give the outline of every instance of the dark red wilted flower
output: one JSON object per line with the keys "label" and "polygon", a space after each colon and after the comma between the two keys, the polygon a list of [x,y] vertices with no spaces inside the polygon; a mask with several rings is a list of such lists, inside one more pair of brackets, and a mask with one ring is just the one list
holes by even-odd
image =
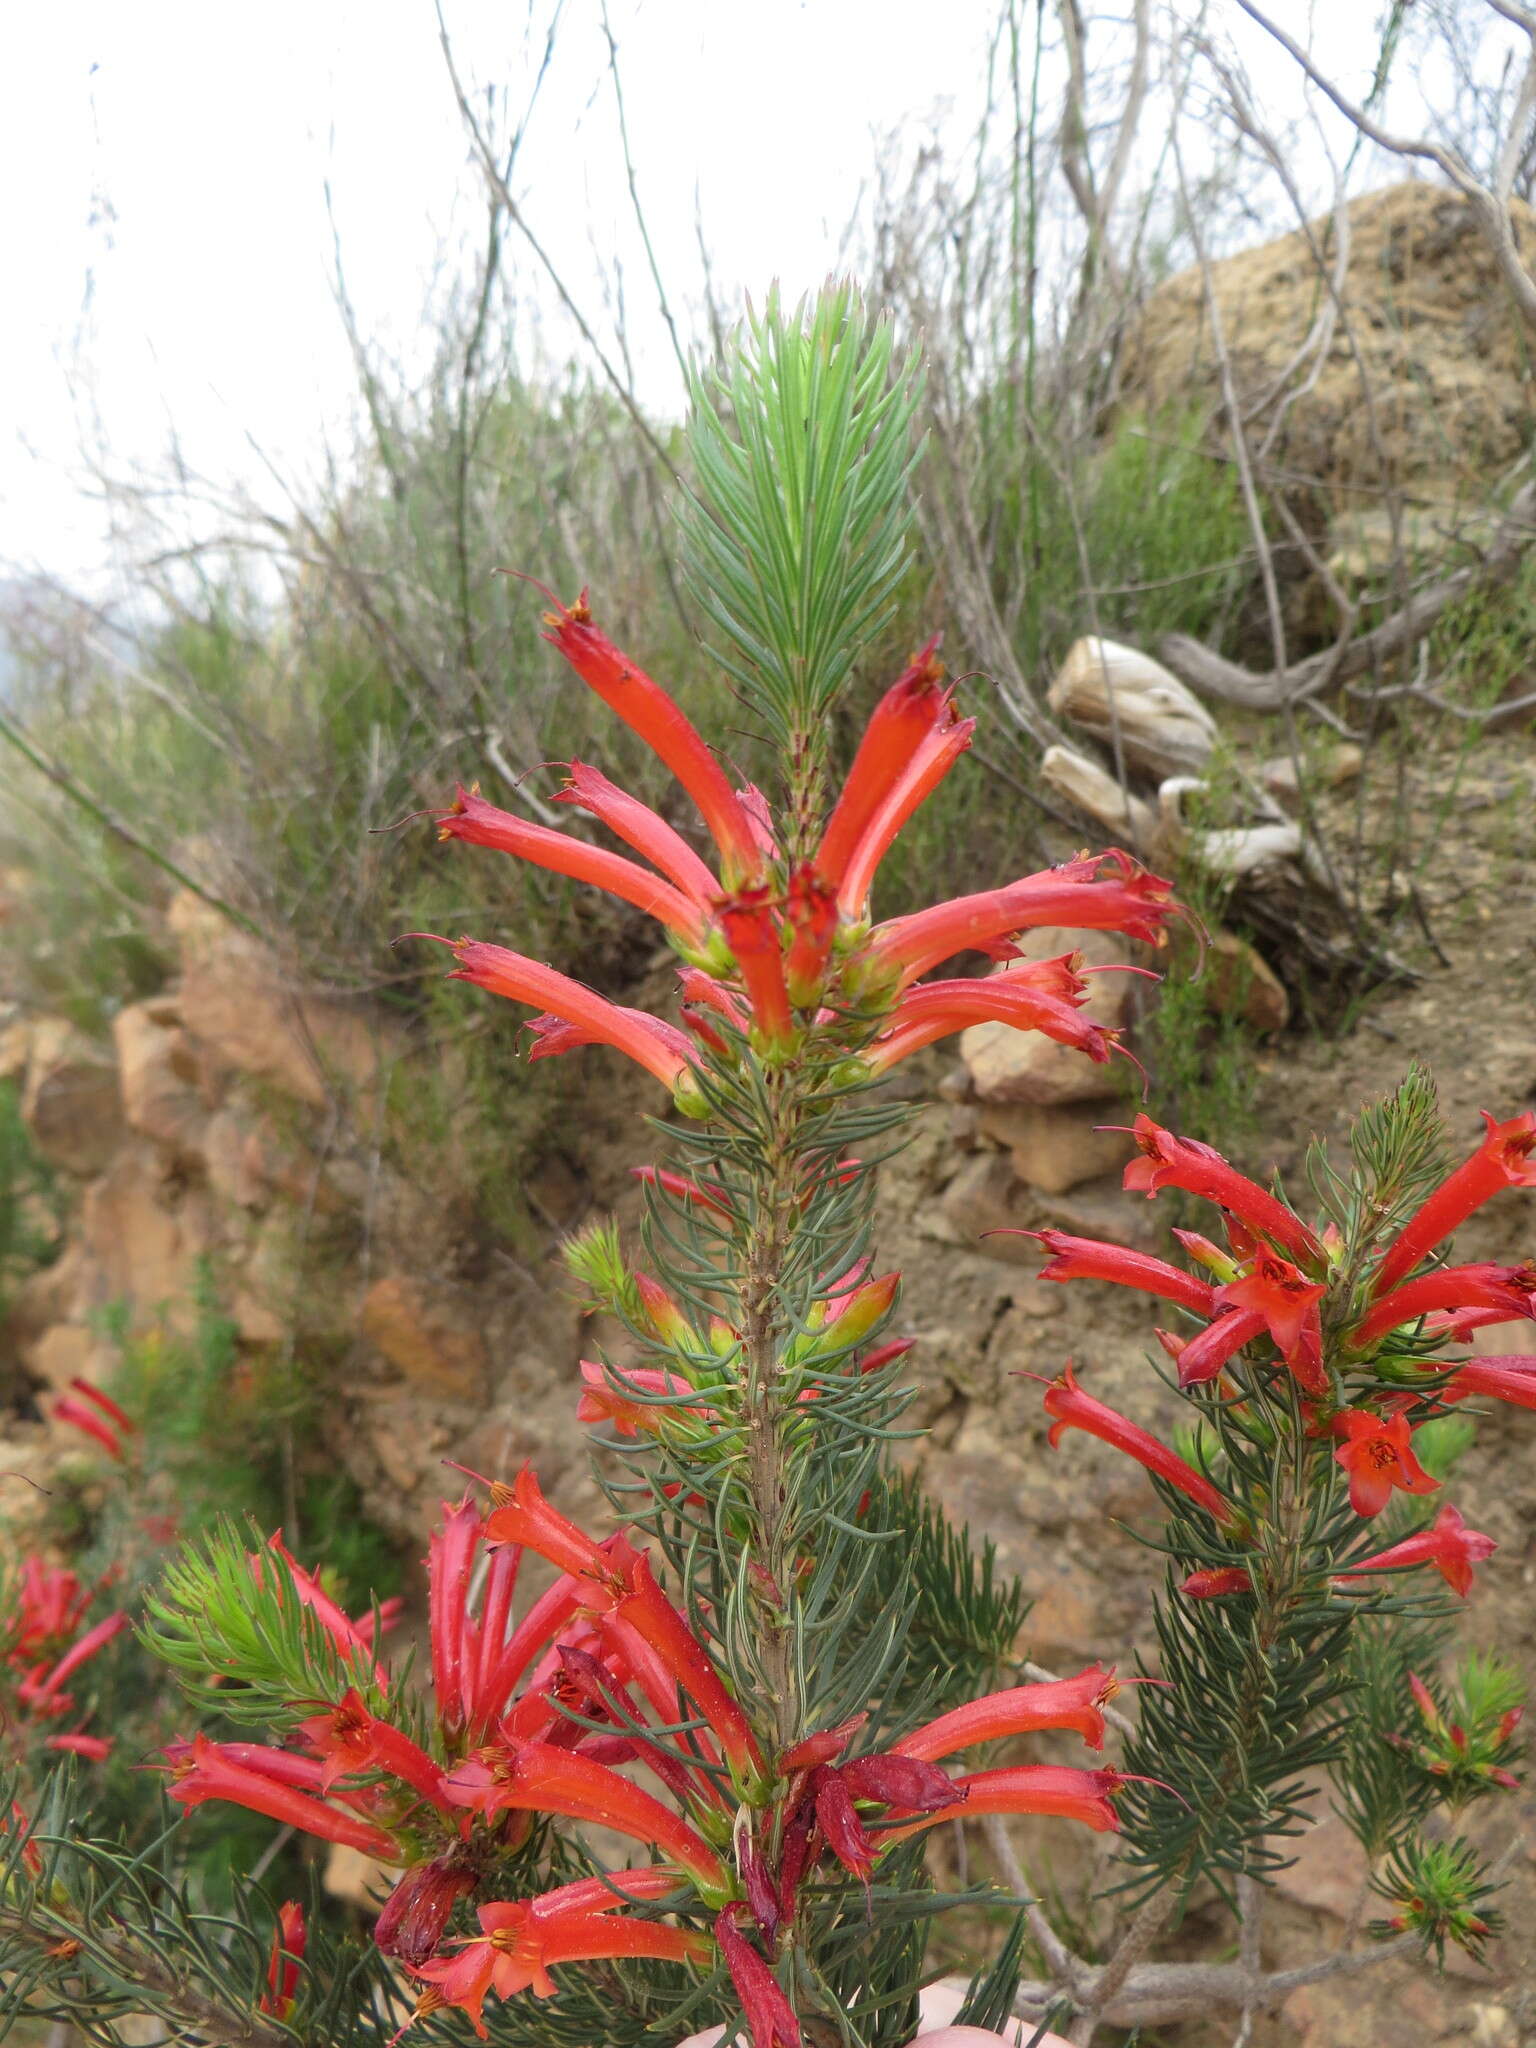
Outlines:
{"label": "dark red wilted flower", "polygon": [[1239,1567],[1220,1567],[1194,1570],[1181,1582],[1179,1590],[1188,1597],[1197,1599],[1217,1597],[1254,1591],[1249,1572]]}
{"label": "dark red wilted flower", "polygon": [[1344,1568],[1338,1576],[1341,1582],[1359,1575],[1381,1571],[1413,1568],[1426,1564],[1434,1565],[1454,1591],[1465,1598],[1472,1588],[1472,1567],[1490,1557],[1498,1547],[1490,1537],[1468,1528],[1457,1510],[1448,1504],[1441,1509],[1430,1529],[1415,1533],[1374,1556]]}
{"label": "dark red wilted flower", "polygon": [[1334,1419],[1334,1431],[1345,1439],[1336,1454],[1336,1460],[1349,1475],[1351,1504],[1361,1517],[1375,1516],[1386,1504],[1394,1489],[1417,1495],[1437,1490],[1440,1483],[1424,1471],[1411,1447],[1411,1431],[1406,1416],[1398,1414],[1388,1418],[1364,1409],[1347,1409]]}
{"label": "dark red wilted flower", "polygon": [[457,1902],[475,1890],[477,1882],[476,1869],[457,1847],[407,1871],[396,1884],[374,1923],[374,1941],[381,1953],[413,1966],[423,1963],[435,1952]]}
{"label": "dark red wilted flower", "polygon": [[752,2033],[754,2048],[800,2048],[801,2033],[794,2011],[765,1960],[743,1935],[738,1926],[739,1907],[726,1906],[714,1921],[714,1935]]}

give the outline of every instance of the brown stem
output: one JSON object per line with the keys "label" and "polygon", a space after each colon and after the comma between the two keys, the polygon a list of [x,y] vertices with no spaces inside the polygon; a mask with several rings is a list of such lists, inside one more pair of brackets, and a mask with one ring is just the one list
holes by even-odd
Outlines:
{"label": "brown stem", "polygon": [[45,1924],[23,1909],[0,1909],[0,1929],[42,1950],[58,1950],[64,1943],[79,1943],[82,1962],[99,1961],[110,1978],[133,1986],[156,2016],[170,2024],[231,2048],[294,2048],[289,2030],[271,2024],[247,2008],[213,1998],[184,1982],[178,1973],[127,1933],[77,1927],[62,1915],[48,1914]]}

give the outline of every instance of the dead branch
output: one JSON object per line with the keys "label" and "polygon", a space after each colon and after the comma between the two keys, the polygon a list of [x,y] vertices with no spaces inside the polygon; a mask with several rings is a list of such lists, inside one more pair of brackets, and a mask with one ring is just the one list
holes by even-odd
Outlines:
{"label": "dead branch", "polygon": [[1166,635],[1159,645],[1159,658],[1201,696],[1269,712],[1306,701],[1337,683],[1347,683],[1412,651],[1448,609],[1473,593],[1498,588],[1511,580],[1536,533],[1536,483],[1528,483],[1517,493],[1480,558],[1426,585],[1379,625],[1343,645],[1288,664],[1283,671],[1253,671],[1222,657],[1185,635]]}
{"label": "dead branch", "polygon": [[1510,196],[1523,151],[1520,145],[1524,127],[1536,105],[1536,16],[1511,0],[1487,0],[1490,7],[1529,37],[1531,47],[1508,138],[1500,149],[1492,185],[1483,183],[1458,150],[1422,137],[1402,136],[1387,130],[1321,71],[1306,51],[1251,0],[1237,0],[1244,12],[1271,36],[1359,133],[1393,155],[1432,163],[1465,198],[1525,321],[1536,329],[1536,280],[1522,259],[1511,216]]}

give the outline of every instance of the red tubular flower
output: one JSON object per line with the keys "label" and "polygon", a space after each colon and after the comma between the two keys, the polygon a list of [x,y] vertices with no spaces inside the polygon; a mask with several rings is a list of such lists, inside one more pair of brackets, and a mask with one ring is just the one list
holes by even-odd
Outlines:
{"label": "red tubular flower", "polygon": [[1461,1597],[1466,1597],[1472,1586],[1472,1566],[1489,1558],[1498,1547],[1489,1536],[1467,1528],[1459,1512],[1448,1504],[1441,1509],[1430,1529],[1411,1536],[1368,1559],[1344,1568],[1337,1576],[1340,1581],[1365,1573],[1412,1568],[1431,1563]]}
{"label": "red tubular flower", "polygon": [[350,1689],[336,1706],[299,1724],[302,1735],[323,1760],[320,1789],[327,1795],[338,1778],[378,1769],[408,1785],[422,1797],[445,1812],[450,1808],[442,1768],[410,1738],[372,1713],[355,1689]]}
{"label": "red tubular flower", "polygon": [[[656,1923],[612,1918],[608,1910],[626,1901],[594,1879],[528,1900],[490,1903],[478,1910],[482,1933],[465,1943],[457,1956],[415,1965],[414,1974],[428,1981],[438,1994],[438,2005],[457,2005],[466,2011],[480,2038],[487,2038],[482,2016],[484,1998],[492,1989],[503,2000],[530,1988],[539,1997],[553,1997],[558,1989],[548,1972],[560,1964],[613,1957],[645,1957],[677,1961],[705,1961],[711,1948],[708,1937]],[[636,1898],[656,1896],[652,1871],[617,1872],[612,1882],[625,1884]],[[662,1872],[666,1890],[676,1889],[676,1879]]]}
{"label": "red tubular flower", "polygon": [[631,1573],[631,1590],[618,1602],[617,1613],[658,1653],[677,1682],[685,1688],[707,1720],[728,1760],[740,1775],[762,1771],[762,1757],[743,1712],[727,1689],[684,1618],[656,1585],[646,1555],[636,1556]]}
{"label": "red tubular flower", "polygon": [[943,688],[943,667],[936,657],[937,635],[913,656],[910,664],[877,705],[859,745],[839,798],[827,823],[815,861],[817,874],[835,891],[839,887],[856,848],[889,792],[909,769],[920,747],[944,717],[949,694]]}
{"label": "red tubular flower", "polygon": [[1506,1319],[1536,1318],[1536,1265],[1503,1266],[1487,1262],[1440,1269],[1412,1280],[1381,1297],[1348,1335],[1350,1344],[1363,1349],[1399,1327],[1414,1321],[1429,1311],[1465,1308],[1500,1310]]}
{"label": "red tubular flower", "polygon": [[232,1760],[226,1748],[199,1734],[194,1737],[188,1755],[183,1745],[180,1760],[173,1758],[169,1797],[187,1808],[213,1799],[236,1804],[306,1833],[343,1843],[385,1863],[398,1863],[402,1856],[396,1839],[382,1829]]}
{"label": "red tubular flower", "polygon": [[801,2048],[801,2033],[794,2011],[765,1960],[739,1930],[736,1916],[740,1908],[728,1906],[719,1913],[714,1924],[714,1937],[729,1972],[752,2036],[753,2048]]}
{"label": "red tubular flower", "polygon": [[32,1825],[30,1817],[18,1802],[12,1801],[8,1819],[4,1809],[0,1806],[0,1836],[11,1834],[26,1836],[20,1853],[22,1865],[33,1879],[41,1878],[43,1870],[42,1855],[36,1841],[29,1836]]}
{"label": "red tubular flower", "polygon": [[1259,1248],[1243,1278],[1219,1286],[1215,1299],[1239,1311],[1258,1314],[1300,1384],[1313,1395],[1327,1395],[1330,1383],[1322,1361],[1318,1304],[1328,1291],[1324,1282],[1310,1282],[1292,1263],[1265,1249]]}
{"label": "red tubular flower", "polygon": [[790,999],[797,1008],[808,1009],[818,1004],[824,991],[831,946],[837,929],[838,917],[835,892],[807,863],[800,866],[791,874],[784,908],[792,940],[785,961],[785,977]]}
{"label": "red tubular flower", "polygon": [[875,871],[908,820],[940,783],[971,742],[975,720],[959,718],[946,699],[940,719],[874,813],[848,860],[836,897],[840,915],[855,920],[864,914]]}
{"label": "red tubular flower", "polygon": [[1394,1488],[1418,1496],[1437,1490],[1440,1483],[1424,1471],[1411,1447],[1411,1432],[1406,1416],[1400,1414],[1387,1418],[1368,1410],[1348,1409],[1335,1418],[1334,1430],[1346,1439],[1336,1454],[1336,1460],[1349,1475],[1351,1504],[1361,1517],[1372,1517],[1385,1506]]}
{"label": "red tubular flower", "polygon": [[[580,1422],[611,1422],[620,1437],[634,1438],[641,1431],[654,1435],[668,1418],[679,1414],[700,1415],[710,1411],[692,1399],[695,1391],[690,1382],[669,1371],[639,1367],[626,1369],[621,1376],[614,1376],[598,1361],[580,1360],[582,1391],[576,1410]],[[636,1400],[633,1393],[670,1396],[668,1403]]]}
{"label": "red tubular flower", "polygon": [[775,912],[777,902],[770,888],[762,887],[715,899],[714,908],[744,984],[751,1007],[753,1029],[768,1046],[781,1046],[794,1036],[795,1024],[785,973],[784,953]]}
{"label": "red tubular flower", "polygon": [[1248,1571],[1235,1567],[1201,1569],[1191,1572],[1178,1589],[1188,1597],[1196,1599],[1218,1597],[1240,1593],[1251,1593],[1254,1589]]}
{"label": "red tubular flower", "polygon": [[882,1844],[952,1819],[997,1814],[1034,1814],[1079,1820],[1098,1831],[1117,1830],[1119,1823],[1111,1801],[1127,1781],[1124,1774],[1109,1769],[1091,1770],[1045,1765],[1026,1765],[973,1773],[955,1780],[962,1796],[959,1801],[881,1834]]}
{"label": "red tubular flower", "polygon": [[1002,975],[925,983],[909,990],[898,1003],[890,1026],[863,1056],[869,1068],[880,1074],[927,1045],[977,1023],[999,1021],[1020,1030],[1034,1030],[1086,1054],[1093,1062],[1106,1064],[1116,1045],[1116,1036],[1080,1013],[1078,1006],[1087,992],[1078,977],[1069,974],[1073,992],[1065,993],[1060,961],[1025,964]]}
{"label": "red tubular flower", "polygon": [[1216,1315],[1213,1287],[1160,1259],[1108,1243],[1075,1237],[1055,1229],[1009,1233],[1036,1237],[1052,1256],[1039,1273],[1039,1279],[1064,1283],[1075,1278],[1092,1278],[1132,1288],[1173,1301],[1206,1319]]}
{"label": "red tubular flower", "polygon": [[68,1423],[101,1445],[113,1459],[121,1462],[125,1455],[122,1444],[116,1434],[101,1418],[80,1402],[66,1395],[54,1403],[52,1414],[56,1421]]}
{"label": "red tubular flower", "polygon": [[682,836],[653,810],[612,783],[594,767],[572,759],[566,784],[554,795],[553,802],[574,804],[596,817],[655,866],[702,911],[719,889],[718,879]]}
{"label": "red tubular flower", "polygon": [[484,1540],[489,1544],[514,1543],[536,1552],[570,1575],[621,1591],[623,1587],[606,1552],[547,1502],[531,1465],[524,1463],[510,1489],[500,1487],[492,1494],[496,1504],[484,1524]]}
{"label": "red tubular flower", "polygon": [[131,1625],[128,1614],[118,1611],[100,1620],[68,1649],[35,1690],[40,1698],[45,1700],[61,1696],[63,1687],[68,1678],[101,1650],[106,1644]]}
{"label": "red tubular flower", "polygon": [[306,1925],[302,1905],[289,1900],[279,1908],[267,1972],[267,1989],[258,2002],[258,2010],[285,2021],[292,2008],[306,1946]]}
{"label": "red tubular flower", "polygon": [[1237,1525],[1235,1510],[1206,1478],[1178,1454],[1130,1420],[1084,1392],[1077,1383],[1070,1363],[1065,1367],[1061,1378],[1048,1386],[1044,1406],[1054,1420],[1048,1438],[1055,1449],[1064,1430],[1076,1427],[1124,1452],[1176,1488],[1225,1528]]}
{"label": "red tubular flower", "polygon": [[116,1739],[90,1735],[82,1731],[47,1736],[43,1745],[46,1749],[74,1754],[92,1761],[102,1761],[111,1754]]}
{"label": "red tubular flower", "polygon": [[758,844],[745,809],[712,751],[670,696],[593,626],[585,589],[574,605],[544,615],[548,640],[559,649],[580,676],[661,759],[690,794],[719,848],[728,882],[753,876],[761,866]]}
{"label": "red tubular flower", "polygon": [[1181,1389],[1203,1383],[1215,1377],[1236,1353],[1263,1332],[1266,1326],[1264,1317],[1255,1311],[1233,1310],[1219,1315],[1206,1329],[1185,1342],[1172,1333],[1157,1332],[1176,1363]]}
{"label": "red tubular flower", "polygon": [[1397,1285],[1430,1250],[1453,1232],[1466,1217],[1504,1187],[1536,1187],[1536,1112],[1527,1111],[1501,1124],[1484,1110],[1486,1134],[1476,1152],[1426,1199],[1385,1253],[1373,1279],[1373,1292],[1378,1296]]}
{"label": "red tubular flower", "polygon": [[630,1168],[632,1177],[660,1189],[679,1202],[692,1204],[729,1218],[732,1212],[724,1189],[714,1184],[700,1185],[673,1171],[651,1165]]}
{"label": "red tubular flower", "polygon": [[1095,1664],[1071,1679],[1030,1684],[995,1693],[963,1705],[901,1738],[894,1746],[902,1755],[932,1761],[983,1742],[1045,1729],[1068,1728],[1076,1730],[1091,1748],[1102,1749],[1104,1738],[1103,1706],[1120,1689],[1113,1672]]}
{"label": "red tubular flower", "polygon": [[71,1377],[69,1384],[75,1391],[101,1411],[116,1429],[126,1434],[137,1434],[137,1426],[121,1406],[92,1382],[80,1376]]}
{"label": "red tubular flower", "polygon": [[[1155,943],[1167,919],[1182,909],[1172,901],[1172,884],[1148,872],[1128,855],[1113,848],[1104,854],[1073,861],[999,888],[951,900],[875,926],[869,940],[870,957],[888,968],[899,968],[902,987],[957,953],[989,948],[1024,931],[1046,926],[1119,931],[1131,937]],[[1105,876],[1105,863],[1117,864],[1118,872]]]}
{"label": "red tubular flower", "polygon": [[36,1553],[27,1554],[18,1579],[13,1582],[14,1604],[0,1619],[0,1641],[4,1641],[6,1660],[18,1665],[29,1664],[45,1650],[60,1648],[74,1636],[94,1595],[68,1568],[49,1565]]}
{"label": "red tubular flower", "polygon": [[1454,1378],[1439,1390],[1438,1399],[1451,1402],[1478,1395],[1499,1399],[1520,1407],[1536,1408],[1536,1354],[1470,1360],[1458,1368]]}
{"label": "red tubular flower", "polygon": [[723,1862],[701,1835],[657,1799],[606,1766],[551,1743],[534,1741],[486,1750],[451,1774],[446,1785],[455,1803],[489,1815],[508,1809],[552,1813],[598,1824],[655,1846],[690,1875],[702,1891],[719,1896],[729,1889],[730,1877]]}
{"label": "red tubular flower", "polygon": [[440,1726],[452,1735],[463,1728],[467,1719],[466,1696],[476,1672],[466,1669],[468,1644],[467,1610],[470,1587],[482,1530],[482,1518],[477,1507],[466,1497],[453,1508],[444,1502],[442,1528],[429,1539],[429,1629],[435,1709]]}
{"label": "red tubular flower", "polygon": [[503,851],[547,869],[603,889],[655,917],[686,942],[698,942],[703,936],[705,919],[700,904],[689,894],[625,857],[501,810],[481,797],[477,788],[466,790],[460,786],[450,810],[438,816],[438,836]]}
{"label": "red tubular flower", "polygon": [[463,980],[511,1000],[551,1011],[557,1017],[582,1029],[588,1042],[611,1045],[647,1069],[684,1103],[693,1096],[689,1087],[690,1049],[685,1035],[662,1021],[616,1005],[558,971],[500,946],[465,938],[455,941],[437,940],[450,945],[458,964],[448,978]]}
{"label": "red tubular flower", "polygon": [[1253,1230],[1261,1232],[1303,1267],[1319,1267],[1326,1263],[1325,1249],[1316,1235],[1279,1200],[1232,1167],[1220,1153],[1198,1141],[1179,1138],[1140,1113],[1131,1129],[1141,1155],[1124,1169],[1123,1189],[1154,1196],[1164,1187],[1176,1187],[1220,1205]]}

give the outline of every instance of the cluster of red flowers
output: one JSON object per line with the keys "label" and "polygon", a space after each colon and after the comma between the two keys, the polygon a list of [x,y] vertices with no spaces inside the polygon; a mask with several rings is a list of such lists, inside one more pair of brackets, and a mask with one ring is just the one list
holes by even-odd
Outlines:
{"label": "cluster of red flowers", "polygon": [[[1412,1449],[1415,1430],[1450,1404],[1480,1394],[1536,1408],[1536,1356],[1453,1362],[1431,1354],[1487,1325],[1536,1318],[1536,1265],[1465,1264],[1416,1270],[1475,1209],[1504,1187],[1536,1187],[1536,1112],[1501,1123],[1486,1115],[1487,1133],[1474,1154],[1433,1191],[1359,1278],[1342,1269],[1343,1248],[1334,1227],[1318,1233],[1207,1145],[1176,1136],[1142,1115],[1133,1126],[1139,1154],[1125,1170],[1125,1189],[1148,1194],[1175,1187],[1209,1200],[1225,1212],[1225,1248],[1192,1231],[1175,1232],[1205,1277],[1149,1255],[1055,1231],[1036,1232],[1051,1256],[1040,1277],[1058,1282],[1084,1277],[1125,1285],[1173,1303],[1205,1326],[1192,1335],[1157,1332],[1185,1388],[1211,1382],[1235,1396],[1225,1371],[1237,1356],[1293,1379],[1311,1432],[1338,1438],[1336,1461],[1348,1475],[1351,1504],[1362,1518],[1377,1515],[1396,1490],[1423,1495],[1439,1489]],[[1072,1426],[1112,1443],[1182,1492],[1232,1536],[1245,1531],[1244,1508],[1176,1452],[1083,1391],[1069,1366],[1045,1395],[1053,1445]],[[1433,1565],[1460,1595],[1470,1591],[1473,1567],[1496,1547],[1447,1504],[1428,1528],[1344,1569],[1344,1581],[1362,1574]],[[1252,1591],[1248,1571],[1235,1566],[1193,1573],[1182,1589],[1194,1598]]]}
{"label": "cluster of red flowers", "polygon": [[[76,1694],[66,1689],[68,1681],[130,1623],[126,1613],[113,1611],[82,1630],[86,1615],[106,1583],[85,1586],[74,1572],[29,1552],[0,1591],[0,1655],[17,1711],[17,1722],[45,1723],[70,1714],[76,1707]],[[82,1725],[70,1731],[53,1733],[44,1738],[44,1747],[100,1761],[112,1751],[112,1738],[87,1733]]]}
{"label": "cluster of red flowers", "polygon": [[[771,2040],[782,1998],[764,1953],[824,1853],[867,1883],[889,1844],[958,1814],[1041,1813],[1112,1830],[1119,1772],[1032,1764],[950,1775],[939,1762],[978,1743],[1041,1729],[1073,1729],[1099,1749],[1114,1675],[1096,1666],[1060,1683],[1020,1686],[958,1708],[875,1753],[851,1756],[863,1716],[767,1758],[709,1651],[622,1532],[597,1543],[555,1510],[526,1468],[511,1486],[492,1485],[489,1514],[467,1499],[446,1508],[429,1555],[432,1726],[396,1695],[372,1643],[275,1544],[284,1584],[318,1615],[357,1680],[278,1745],[193,1739],[168,1750],[171,1797],[185,1806],[227,1800],[402,1870],[375,1928],[379,1948],[403,1961],[424,1987],[419,2011],[458,2005],[479,2025],[486,1995],[553,1994],[552,1967],[600,1957],[642,1957],[728,1967],[759,2041]],[[527,1842],[538,1815],[600,1825],[650,1847],[661,1860],[560,1886],[537,1897],[479,1903],[480,1934],[443,1945],[454,1906],[494,1887],[499,1868]],[[531,1550],[560,1573],[517,1621],[512,1610],[522,1557]],[[623,1773],[642,1763],[669,1794],[664,1800]],[[710,1927],[680,1926],[660,1914],[707,1914]],[[252,1560],[264,1584],[272,1561]]]}
{"label": "cluster of red flowers", "polygon": [[120,1405],[93,1383],[77,1376],[70,1381],[73,1393],[62,1396],[53,1403],[53,1420],[68,1424],[96,1442],[119,1464],[126,1460],[125,1439],[137,1434],[137,1427]]}
{"label": "cluster of red flowers", "polygon": [[[718,876],[666,820],[581,761],[555,799],[587,811],[651,865],[514,816],[463,788],[439,822],[440,836],[495,848],[606,890],[657,917],[681,956],[682,1028],[608,1001],[558,971],[501,947],[465,938],[454,943],[455,976],[535,1008],[533,1059],[600,1042],[622,1050],[664,1082],[687,1112],[705,1112],[697,1068],[700,1046],[728,1062],[747,1045],[770,1064],[792,1058],[813,1029],[826,1047],[846,1046],[855,1072],[876,1076],[925,1046],[977,1022],[997,1020],[1042,1033],[1103,1063],[1119,1048],[1114,1035],[1081,1013],[1089,989],[1079,956],[1022,961],[1011,941],[1030,928],[1059,925],[1156,939],[1173,909],[1170,886],[1116,850],[872,926],[868,899],[876,868],[905,824],[969,745],[973,721],[958,717],[931,642],[880,700],[813,858],[792,863],[785,857],[766,798],[750,784],[739,789],[674,701],[594,626],[584,596],[546,615],[550,638],[589,686],[651,747],[692,798],[718,849]],[[977,951],[1019,963],[1006,975],[921,982],[919,978],[955,954]]]}

